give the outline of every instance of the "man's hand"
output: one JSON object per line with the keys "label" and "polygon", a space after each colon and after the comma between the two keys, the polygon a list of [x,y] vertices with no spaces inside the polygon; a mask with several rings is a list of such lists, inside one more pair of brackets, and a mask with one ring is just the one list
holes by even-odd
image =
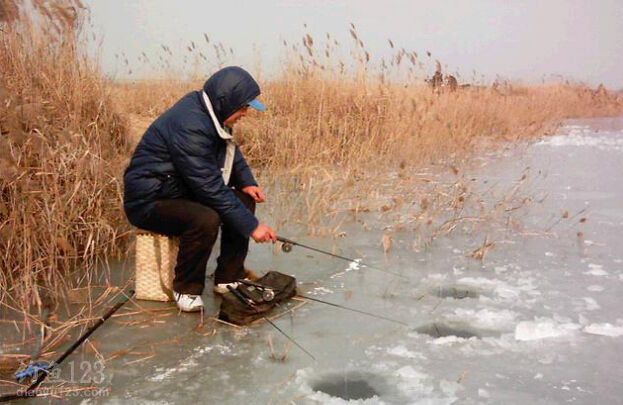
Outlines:
{"label": "man's hand", "polygon": [[270,227],[262,223],[260,223],[256,229],[252,232],[251,237],[258,243],[262,243],[270,241],[276,242],[277,238],[276,232]]}
{"label": "man's hand", "polygon": [[254,199],[256,203],[261,203],[265,201],[265,195],[262,188],[257,186],[249,186],[242,188],[242,192],[243,192],[249,195]]}

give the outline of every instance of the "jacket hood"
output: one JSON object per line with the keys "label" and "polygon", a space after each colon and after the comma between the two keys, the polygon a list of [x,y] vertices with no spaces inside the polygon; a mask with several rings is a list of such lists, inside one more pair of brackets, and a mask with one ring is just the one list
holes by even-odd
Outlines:
{"label": "jacket hood", "polygon": [[241,68],[236,66],[230,66],[222,69],[213,74],[204,84],[203,89],[209,98],[217,118],[221,124],[230,116],[235,112],[260,95],[260,89],[258,84],[248,72]]}

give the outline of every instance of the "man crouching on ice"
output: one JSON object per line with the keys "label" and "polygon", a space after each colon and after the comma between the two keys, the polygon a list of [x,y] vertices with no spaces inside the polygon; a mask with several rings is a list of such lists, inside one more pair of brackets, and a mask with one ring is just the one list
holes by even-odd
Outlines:
{"label": "man crouching on ice", "polygon": [[129,221],[137,227],[169,236],[179,236],[180,242],[173,284],[174,296],[179,308],[184,311],[199,311],[203,306],[201,295],[204,288],[206,265],[217,237],[219,227],[222,227],[221,248],[214,280],[216,293],[227,293],[227,284],[252,275],[243,267],[248,250],[249,236],[259,243],[277,240],[275,231],[255,218],[255,203],[262,203],[265,198],[240,150],[232,139],[232,127],[241,118],[247,115],[249,106],[263,112],[266,108],[258,98],[261,89],[248,72],[238,67],[227,67],[215,73],[204,84],[203,91],[190,92],[153,122],[144,134],[133,155],[124,177],[124,208]]}

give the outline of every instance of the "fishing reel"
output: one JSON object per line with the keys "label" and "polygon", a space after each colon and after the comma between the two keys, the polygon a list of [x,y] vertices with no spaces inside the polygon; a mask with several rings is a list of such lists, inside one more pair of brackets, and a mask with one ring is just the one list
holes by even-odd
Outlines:
{"label": "fishing reel", "polygon": [[[266,302],[270,302],[275,299],[275,294],[274,289],[248,280],[239,280],[239,282],[246,285],[251,290],[258,290],[261,292],[262,300]],[[252,299],[249,295],[246,298]],[[234,294],[236,293],[230,289]],[[244,291],[243,294],[244,296]]]}
{"label": "fishing reel", "polygon": [[273,300],[275,296],[274,291],[271,289],[264,289],[262,292],[262,297],[264,301],[269,302]]}
{"label": "fishing reel", "polygon": [[281,250],[286,253],[288,253],[292,251],[293,246],[292,244],[288,242],[284,242],[281,247]]}

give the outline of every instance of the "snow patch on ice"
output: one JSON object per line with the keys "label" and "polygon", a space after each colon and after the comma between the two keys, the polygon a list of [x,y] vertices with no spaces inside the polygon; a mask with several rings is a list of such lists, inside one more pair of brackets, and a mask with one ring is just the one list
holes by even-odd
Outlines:
{"label": "snow patch on ice", "polygon": [[607,276],[609,273],[607,271],[600,269],[593,269],[595,270],[590,270],[583,273],[583,274],[597,276]]}
{"label": "snow patch on ice", "polygon": [[147,380],[157,382],[163,381],[178,373],[182,373],[198,366],[197,360],[205,354],[214,351],[218,351],[221,355],[230,354],[232,351],[231,347],[219,344],[203,347],[196,347],[193,353],[178,363],[177,366],[165,369],[164,367],[157,367],[155,370],[157,374],[147,377]]}
{"label": "snow patch on ice", "polygon": [[428,402],[423,402],[424,397],[419,401],[415,401],[412,403],[450,404],[455,401],[456,397],[446,398],[435,398],[433,393],[435,388],[432,381],[427,374],[410,366],[405,366],[395,371],[394,375],[399,378],[397,385],[398,389],[412,399],[424,396]]}
{"label": "snow patch on ice", "polygon": [[388,349],[387,352],[388,354],[396,356],[403,358],[409,358],[413,359],[417,358],[421,359],[425,359],[425,358],[422,354],[413,352],[408,350],[404,345],[399,345]]}
{"label": "snow patch on ice", "polygon": [[587,287],[587,290],[593,292],[600,292],[604,291],[604,287],[599,285],[591,285]]}
{"label": "snow patch on ice", "polygon": [[361,259],[355,259],[354,261],[350,262],[348,267],[345,270],[345,272],[356,270],[359,270],[360,268],[360,263]]}
{"label": "snow patch on ice", "polygon": [[321,404],[332,405],[373,405],[377,404],[382,405],[387,403],[383,401],[375,394],[372,398],[353,400],[355,399],[347,400],[338,397],[334,397],[326,393],[318,391],[315,391],[306,397]]}
{"label": "snow patch on ice", "polygon": [[170,376],[176,371],[175,368],[170,368],[163,372],[161,372],[165,369],[161,367],[157,367],[155,371],[160,373],[147,378],[149,379],[147,380],[157,382],[162,381],[166,379]]}
{"label": "snow patch on ice", "polygon": [[500,274],[506,272],[508,269],[509,268],[505,265],[501,266],[495,266],[494,269],[495,273],[499,275]]}
{"label": "snow patch on ice", "polygon": [[405,366],[395,371],[395,374],[400,377],[411,380],[413,382],[419,382],[427,378],[427,374],[416,370],[411,366]]}
{"label": "snow patch on ice", "polygon": [[515,287],[503,281],[496,279],[490,279],[482,277],[465,277],[457,280],[457,283],[463,286],[470,287],[476,289],[483,289],[491,291],[499,298],[506,300],[515,300],[524,292],[531,294],[537,293],[533,284],[533,280],[529,278],[522,280],[522,285],[518,287]]}
{"label": "snow patch on ice", "polygon": [[586,309],[590,311],[599,309],[601,308],[599,304],[597,303],[595,299],[588,297],[583,297],[583,299],[586,304]]}
{"label": "snow patch on ice", "polygon": [[515,329],[515,339],[521,341],[530,341],[565,336],[580,328],[580,325],[573,323],[558,323],[552,320],[540,319],[542,320],[530,321],[523,321],[518,324]]}
{"label": "snow patch on ice", "polygon": [[461,337],[453,336],[443,336],[445,337],[441,337],[434,339],[432,343],[436,345],[447,345],[455,343],[461,343],[466,341],[466,339]]}
{"label": "snow patch on ice", "polygon": [[332,279],[341,276],[348,272],[353,271],[359,270],[361,267],[361,259],[353,259],[355,260],[350,262],[347,268],[340,272],[334,274],[329,277]]}
{"label": "snow patch on ice", "polygon": [[[610,150],[623,151],[623,139],[605,135],[587,135],[588,131],[572,129],[567,134],[555,135],[544,139],[536,143],[537,146],[548,146],[557,147],[564,146],[587,147],[593,147],[602,150]],[[569,128],[563,127],[563,131]]]}
{"label": "snow patch on ice", "polygon": [[593,324],[589,325],[584,328],[584,332],[591,334],[604,336],[615,337],[623,336],[623,326],[615,326],[609,323],[603,323],[599,324]]}
{"label": "snow patch on ice", "polygon": [[315,288],[308,293],[311,295],[321,295],[330,294],[334,292],[334,291],[324,287],[317,287]]}
{"label": "snow patch on ice", "polygon": [[425,278],[435,281],[443,280],[447,279],[447,274],[433,273],[434,274],[430,274]]}
{"label": "snow patch on ice", "polygon": [[210,345],[212,346],[201,347],[195,348],[195,351],[200,354],[209,353],[212,351],[216,351],[220,354],[222,355],[229,354],[232,352],[232,348],[229,346],[224,345],[220,344]]}
{"label": "snow patch on ice", "polygon": [[515,325],[515,321],[518,315],[516,312],[509,310],[493,310],[486,308],[477,311],[470,309],[459,308],[455,309],[453,318],[458,321],[468,322],[471,326],[482,329],[490,329],[494,330],[501,329],[512,329]]}
{"label": "snow patch on ice", "polygon": [[597,276],[607,276],[609,273],[607,271],[603,270],[603,266],[602,265],[590,263],[589,265],[588,263],[589,270],[584,272],[583,274]]}

